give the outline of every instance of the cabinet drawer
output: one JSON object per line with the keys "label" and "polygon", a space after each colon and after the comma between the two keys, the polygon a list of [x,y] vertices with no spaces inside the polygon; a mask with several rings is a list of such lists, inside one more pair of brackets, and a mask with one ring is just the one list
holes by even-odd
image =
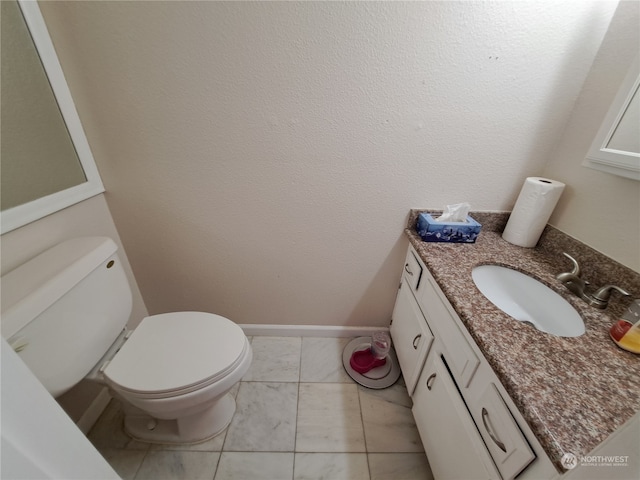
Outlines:
{"label": "cabinet drawer", "polygon": [[419,300],[422,305],[428,323],[440,336],[445,347],[447,362],[455,377],[457,384],[462,388],[468,387],[472,377],[480,362],[473,350],[459,329],[454,318],[442,300],[438,292],[439,287],[436,285],[435,281],[427,271],[422,274],[422,284],[419,295]]}
{"label": "cabinet drawer", "polygon": [[390,328],[390,332],[409,395],[412,394],[421,370],[434,338],[425,321],[421,311],[406,281],[402,281],[392,316],[392,322]]}
{"label": "cabinet drawer", "polygon": [[416,291],[420,283],[423,271],[423,268],[412,248],[409,248],[408,251],[403,269],[403,278],[407,283],[410,287],[412,291]]}
{"label": "cabinet drawer", "polygon": [[487,386],[477,402],[473,405],[472,410],[476,423],[495,464],[504,480],[511,480],[517,475],[536,457],[520,429],[493,383]]}
{"label": "cabinet drawer", "polygon": [[441,356],[432,354],[424,368],[414,394],[412,411],[425,448],[434,478],[441,480],[446,479],[456,480],[465,479],[500,479],[499,475],[496,471],[490,456],[447,368]]}

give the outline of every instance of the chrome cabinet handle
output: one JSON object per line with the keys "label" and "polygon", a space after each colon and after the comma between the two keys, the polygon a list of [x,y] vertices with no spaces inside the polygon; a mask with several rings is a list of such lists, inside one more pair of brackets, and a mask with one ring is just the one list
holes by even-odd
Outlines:
{"label": "chrome cabinet handle", "polygon": [[494,442],[502,451],[506,453],[506,448],[503,442],[500,441],[495,435],[491,429],[489,425],[489,418],[488,420],[489,415],[488,411],[483,406],[482,411],[482,419],[484,426],[488,433],[490,437]]}
{"label": "chrome cabinet handle", "polygon": [[423,334],[419,334],[415,336],[412,343],[413,344],[413,348],[417,350],[419,341],[422,335]]}
{"label": "chrome cabinet handle", "polygon": [[409,269],[409,265],[407,262],[404,267],[405,271],[410,275],[413,276],[413,272]]}
{"label": "chrome cabinet handle", "polygon": [[426,382],[426,386],[429,391],[432,389],[433,383],[436,377],[436,373],[432,373],[428,378]]}

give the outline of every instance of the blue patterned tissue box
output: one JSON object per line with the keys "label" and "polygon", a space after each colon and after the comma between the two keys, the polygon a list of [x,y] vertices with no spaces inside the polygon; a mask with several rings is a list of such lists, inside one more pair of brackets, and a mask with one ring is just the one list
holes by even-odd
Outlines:
{"label": "blue patterned tissue box", "polygon": [[430,242],[470,243],[474,243],[481,230],[481,225],[470,216],[467,216],[467,222],[438,222],[429,214],[425,213],[421,213],[418,217],[416,229],[423,241]]}

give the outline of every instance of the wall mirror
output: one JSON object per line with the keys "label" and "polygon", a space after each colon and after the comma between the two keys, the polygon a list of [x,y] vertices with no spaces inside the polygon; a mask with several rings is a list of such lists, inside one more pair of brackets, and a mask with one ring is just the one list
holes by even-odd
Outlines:
{"label": "wall mirror", "polygon": [[1,84],[2,88],[0,161],[1,165],[0,232],[4,234],[104,191],[102,183],[65,79],[36,1],[1,1]]}
{"label": "wall mirror", "polygon": [[633,179],[640,180],[640,96],[638,92],[640,81],[640,60],[637,56],[630,68],[591,146],[583,165],[592,168],[609,173]]}

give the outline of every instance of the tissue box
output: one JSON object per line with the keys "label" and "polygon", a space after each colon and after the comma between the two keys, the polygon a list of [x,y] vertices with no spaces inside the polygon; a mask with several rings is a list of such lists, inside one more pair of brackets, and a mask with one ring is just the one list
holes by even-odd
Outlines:
{"label": "tissue box", "polygon": [[423,241],[430,242],[470,243],[474,243],[481,229],[481,225],[470,216],[467,216],[467,222],[437,222],[430,214],[422,213],[418,216],[417,225],[417,232]]}

